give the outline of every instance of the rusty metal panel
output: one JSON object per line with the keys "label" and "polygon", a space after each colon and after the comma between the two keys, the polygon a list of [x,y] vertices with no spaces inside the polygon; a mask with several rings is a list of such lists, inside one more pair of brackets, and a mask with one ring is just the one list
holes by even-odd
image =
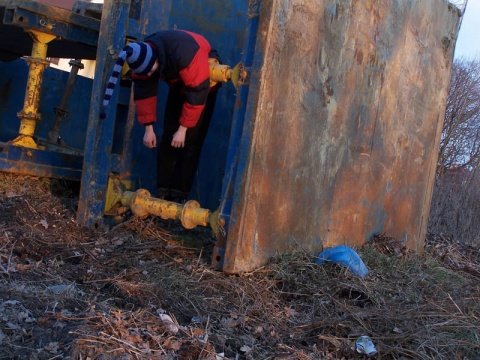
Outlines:
{"label": "rusty metal panel", "polygon": [[239,154],[223,270],[232,273],[249,271],[263,264],[273,255],[299,248],[314,253],[325,247],[341,244],[361,245],[373,235],[383,233],[404,241],[412,249],[422,251],[431,198],[435,167],[459,17],[458,11],[445,0],[340,1],[336,0],[262,0],[260,4],[260,18],[246,114]]}

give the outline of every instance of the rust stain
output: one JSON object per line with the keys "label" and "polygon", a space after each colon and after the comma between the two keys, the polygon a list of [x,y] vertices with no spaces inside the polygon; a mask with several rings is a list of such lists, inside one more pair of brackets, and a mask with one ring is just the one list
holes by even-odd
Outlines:
{"label": "rust stain", "polygon": [[355,53],[356,60],[358,65],[362,65],[363,61],[363,51],[359,49],[357,49]]}

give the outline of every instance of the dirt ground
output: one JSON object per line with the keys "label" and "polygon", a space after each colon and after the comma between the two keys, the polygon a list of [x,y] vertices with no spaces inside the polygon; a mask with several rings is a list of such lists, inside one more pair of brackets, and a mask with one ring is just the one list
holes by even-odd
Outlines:
{"label": "dirt ground", "polygon": [[[0,174],[0,359],[368,359],[480,359],[480,251],[478,246],[453,243],[440,235],[427,237],[426,253],[420,256],[407,253],[400,243],[384,236],[377,237],[358,251],[370,272],[365,278],[356,277],[339,264],[316,265],[313,257],[301,251],[273,259],[268,265],[249,274],[229,276],[209,266],[214,242],[209,229],[186,230],[173,222],[150,218],[140,219],[130,218],[112,229],[94,230],[82,227],[75,222],[76,195],[71,186],[62,181]],[[369,335],[378,353],[369,357],[356,351],[355,340],[362,335]]]}

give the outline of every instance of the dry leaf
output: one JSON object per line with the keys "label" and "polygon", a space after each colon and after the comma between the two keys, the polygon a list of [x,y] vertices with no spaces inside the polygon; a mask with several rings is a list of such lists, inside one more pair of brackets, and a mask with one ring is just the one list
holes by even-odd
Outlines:
{"label": "dry leaf", "polygon": [[243,353],[248,354],[252,352],[252,348],[246,345],[243,345],[240,349],[240,351],[245,352]]}
{"label": "dry leaf", "polygon": [[46,229],[48,229],[49,226],[47,221],[45,219],[41,219],[43,220],[40,220],[40,224]]}
{"label": "dry leaf", "polygon": [[49,344],[44,347],[44,349],[53,354],[56,354],[58,352],[59,344],[58,342],[50,342]]}

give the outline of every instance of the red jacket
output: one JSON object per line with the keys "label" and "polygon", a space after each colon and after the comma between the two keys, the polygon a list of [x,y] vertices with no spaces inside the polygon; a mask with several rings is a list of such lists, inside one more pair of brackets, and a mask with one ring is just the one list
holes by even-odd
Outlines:
{"label": "red jacket", "polygon": [[191,32],[179,30],[167,30],[154,33],[143,40],[153,46],[157,55],[159,66],[157,71],[149,77],[132,74],[132,78],[134,82],[134,97],[138,119],[141,124],[146,125],[154,123],[157,117],[156,113],[158,81],[165,81],[171,83],[182,81],[184,85],[185,99],[180,120],[180,124],[186,127],[194,127],[198,120],[205,105],[210,88],[208,57],[217,57],[215,51],[212,52],[210,45],[206,39],[202,36]]}

